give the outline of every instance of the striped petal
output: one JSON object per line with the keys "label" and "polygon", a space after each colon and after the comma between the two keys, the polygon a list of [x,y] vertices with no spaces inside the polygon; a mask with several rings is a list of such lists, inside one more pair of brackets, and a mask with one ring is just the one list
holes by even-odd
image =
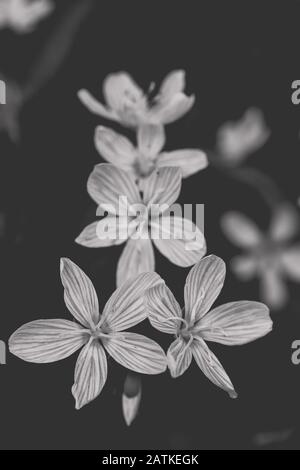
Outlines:
{"label": "striped petal", "polygon": [[135,148],[131,142],[125,137],[109,128],[101,126],[98,126],[95,131],[95,144],[96,148],[101,156],[110,163],[126,171],[133,171],[133,166],[137,157],[137,152]]}
{"label": "striped petal", "polygon": [[71,355],[81,347],[88,341],[89,336],[85,330],[77,323],[61,319],[50,319],[48,320],[40,320],[29,322],[22,326],[12,334],[9,340],[9,348],[10,352],[25,361],[37,363],[48,363],[58,361]]}
{"label": "striped petal", "polygon": [[239,247],[244,248],[251,248],[255,247],[261,243],[263,239],[263,235],[255,224],[247,217],[240,213],[236,212],[229,212],[222,217],[221,223],[222,229],[224,233],[231,242]]}
{"label": "striped petal", "polygon": [[164,372],[167,366],[165,353],[157,343],[150,339],[142,335],[128,332],[124,332],[120,333],[115,333],[108,339],[103,339],[103,344],[107,351],[118,363],[127,368],[136,372],[146,374],[158,374]]}
{"label": "striped petal", "polygon": [[152,243],[149,238],[141,239],[130,239],[128,240],[124,249],[118,262],[116,275],[117,279],[117,287],[141,273],[154,271],[155,267],[155,263],[154,254]]}
{"label": "striped petal", "polygon": [[167,355],[168,366],[172,377],[176,378],[180,376],[187,370],[191,363],[192,359],[192,353],[191,348],[187,346],[187,342],[183,340],[183,337],[178,337],[170,346],[168,350]]}
{"label": "striped petal", "polygon": [[199,367],[209,380],[217,386],[228,392],[231,398],[236,398],[237,394],[234,389],[233,385],[231,381],[223,367],[217,358],[208,347],[205,342],[205,341],[199,338],[193,342],[191,346],[193,356],[196,362]]}
{"label": "striped petal", "polygon": [[272,330],[272,320],[271,320],[268,307],[262,303],[250,301],[239,301],[225,304],[213,309],[202,318],[196,328],[204,340],[211,341],[228,345],[242,345],[264,336]]}
{"label": "striped petal", "polygon": [[170,289],[162,282],[147,290],[145,297],[145,305],[150,323],[156,329],[165,333],[171,334],[175,334],[182,325],[182,312],[179,305]]}
{"label": "striped petal", "polygon": [[159,218],[154,219],[154,222],[151,222],[151,238],[159,251],[173,263],[179,266],[184,267],[190,266],[198,262],[206,253],[206,243],[203,234],[200,230],[191,220],[178,217],[163,216]]}
{"label": "striped petal", "polygon": [[76,402],[76,409],[79,409],[93,400],[100,394],[107,378],[107,359],[103,348],[98,340],[91,339],[87,345],[83,348],[78,357],[76,364],[74,378],[74,383],[72,387],[72,393]]}
{"label": "striped petal", "polygon": [[79,267],[69,259],[65,258],[61,258],[60,266],[61,278],[64,289],[64,299],[67,307],[72,314],[80,323],[88,328],[93,327],[99,320],[99,308],[97,294],[91,281]]}
{"label": "striped petal", "polygon": [[183,150],[179,150],[168,152],[164,152],[160,154],[156,164],[160,167],[179,167],[182,172],[182,177],[185,178],[196,173],[201,170],[207,167],[208,163],[207,157],[205,153],[199,150],[193,149],[185,149]]}
{"label": "striped petal", "polygon": [[184,292],[186,317],[192,324],[199,320],[207,313],[219,294],[223,286],[226,272],[226,267],[224,261],[220,258],[214,255],[211,255],[204,258],[192,268],[187,277]]}
{"label": "striped petal", "polygon": [[133,175],[118,168],[113,165],[104,163],[104,164],[97,164],[88,179],[87,188],[90,195],[94,200],[98,204],[106,211],[107,211],[111,214],[128,215],[129,206],[136,204],[141,203],[141,198],[136,184]]}
{"label": "striped petal", "polygon": [[147,314],[144,303],[144,297],[147,290],[158,284],[163,282],[159,275],[154,272],[145,272],[122,284],[112,295],[106,304],[100,321],[101,326],[105,325],[109,330],[116,331],[122,331],[130,328],[144,320],[146,318]]}
{"label": "striped petal", "polygon": [[144,203],[150,206],[155,204],[160,206],[157,212],[162,213],[172,204],[177,200],[181,189],[181,178],[182,180],[181,171],[177,168],[172,168],[166,167],[153,171],[149,178],[146,179],[143,189],[144,189],[143,198]]}
{"label": "striped petal", "polygon": [[109,215],[104,218],[89,225],[85,228],[75,240],[79,244],[91,248],[107,247],[121,244],[125,242],[132,231],[134,223],[132,225],[127,217],[120,217],[113,215]]}

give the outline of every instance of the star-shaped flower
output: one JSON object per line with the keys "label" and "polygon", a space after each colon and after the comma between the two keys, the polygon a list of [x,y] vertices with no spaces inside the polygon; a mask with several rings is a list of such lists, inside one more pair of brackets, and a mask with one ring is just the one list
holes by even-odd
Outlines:
{"label": "star-shaped flower", "polygon": [[33,31],[37,22],[41,21],[45,17],[50,14],[54,7],[53,3],[49,0],[0,0],[0,28],[8,27],[18,33],[27,33]]}
{"label": "star-shaped flower", "polygon": [[285,282],[286,278],[299,282],[300,280],[300,245],[293,243],[293,239],[299,230],[299,218],[296,212],[288,204],[284,204],[275,209],[267,234],[263,233],[252,220],[248,219],[245,215],[237,212],[230,212],[224,215],[222,221],[222,228],[225,234],[232,243],[245,250],[245,254],[239,255],[233,258],[231,263],[232,269],[239,278],[239,279],[247,281],[257,276],[260,282],[261,297],[270,307],[279,309],[287,302],[288,292]]}
{"label": "star-shaped flower", "polygon": [[194,96],[189,97],[184,93],[185,83],[185,73],[181,69],[170,73],[164,80],[157,95],[150,101],[148,97],[126,72],[120,72],[108,75],[105,80],[103,86],[103,93],[107,105],[105,106],[95,99],[87,90],[83,89],[78,92],[78,96],[82,103],[93,113],[110,120],[116,121],[126,126],[134,128],[146,124],[158,124],[162,125],[170,123],[178,119],[188,112],[194,103]]}
{"label": "star-shaped flower", "polygon": [[176,265],[184,267],[193,265],[204,256],[206,249],[205,239],[202,233],[191,220],[183,218],[180,205],[180,216],[167,214],[170,207],[178,198],[181,188],[181,171],[177,168],[165,167],[153,172],[148,178],[142,196],[132,175],[110,164],[100,164],[95,167],[88,180],[88,191],[90,195],[99,206],[101,211],[107,211],[108,215],[100,221],[94,222],[86,227],[75,241],[81,245],[92,248],[112,246],[127,242],[118,264],[117,271],[117,285],[121,285],[126,280],[142,272],[155,270],[154,252],[151,239],[160,252]]}
{"label": "star-shaped flower", "polygon": [[231,381],[220,362],[208,347],[205,341],[210,341],[228,345],[239,345],[247,343],[265,335],[272,330],[272,323],[267,306],[261,303],[249,301],[241,301],[228,303],[209,310],[221,291],[225,277],[225,262],[216,256],[212,255],[204,258],[192,268],[187,278],[184,291],[185,304],[184,313],[171,292],[166,285],[161,283],[149,289],[145,296],[145,305],[148,311],[150,321],[152,326],[160,331],[177,336],[175,340],[170,346],[167,355],[169,369],[173,377],[178,377],[184,373],[190,365],[193,357],[201,370],[213,383],[228,392],[231,397],[237,396]]}
{"label": "star-shaped flower", "polygon": [[49,363],[66,358],[83,346],[76,362],[74,382],[72,389],[76,402],[76,409],[80,408],[96,398],[100,393],[106,381],[107,375],[107,359],[104,350],[120,364],[125,367],[136,372],[147,374],[158,374],[164,372],[166,368],[166,361],[164,351],[157,343],[142,335],[125,331],[147,318],[143,302],[144,291],[160,282],[159,276],[154,273],[144,273],[124,284],[114,292],[106,304],[100,317],[97,294],[91,281],[80,268],[69,259],[61,258],[61,277],[64,288],[64,297],[67,308],[79,323],[62,319],[36,320],[22,326],[12,334],[9,340],[9,348],[11,353],[28,362],[43,363]]}
{"label": "star-shaped flower", "polygon": [[137,137],[137,148],[127,138],[108,128],[100,126],[97,127],[95,133],[95,144],[97,149],[102,157],[119,168],[132,173],[137,180],[143,179],[149,176],[155,168],[164,167],[179,167],[184,178],[189,176],[205,168],[208,163],[205,153],[197,149],[184,149],[167,152],[161,152],[165,143],[165,134],[162,126],[147,125],[138,128]]}

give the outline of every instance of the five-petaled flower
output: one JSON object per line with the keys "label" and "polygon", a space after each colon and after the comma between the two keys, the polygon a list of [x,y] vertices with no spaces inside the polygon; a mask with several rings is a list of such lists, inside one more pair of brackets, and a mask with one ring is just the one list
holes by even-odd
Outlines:
{"label": "five-petaled flower", "polygon": [[30,1],[26,0],[0,0],[0,28],[8,27],[18,33],[27,33],[32,31],[37,23],[49,14],[54,9],[54,4],[49,0],[34,0]]}
{"label": "five-petaled flower", "polygon": [[164,80],[157,95],[150,101],[148,97],[126,72],[120,72],[108,75],[105,80],[103,86],[103,92],[107,105],[106,107],[98,101],[85,89],[81,89],[78,93],[79,98],[84,105],[92,112],[104,118],[118,122],[125,126],[136,128],[144,124],[164,125],[172,122],[178,119],[188,112],[193,105],[195,100],[194,96],[188,96],[184,93],[185,83],[185,73],[181,69],[170,73]]}
{"label": "five-petaled flower", "polygon": [[[193,265],[203,257],[206,251],[206,245],[204,237],[200,229],[191,221],[180,216],[165,214],[178,197],[181,189],[181,171],[177,168],[165,167],[153,172],[147,180],[142,196],[131,174],[115,167],[110,164],[97,164],[88,180],[88,192],[97,204],[108,213],[106,217],[87,226],[75,241],[84,246],[93,248],[117,245],[127,241],[117,267],[117,286],[141,272],[154,271],[155,267],[154,253],[151,239],[158,250],[172,262],[179,266],[185,267]],[[124,200],[124,204],[119,204]]]}
{"label": "five-petaled flower", "polygon": [[107,375],[107,359],[104,350],[119,363],[123,366],[136,372],[147,374],[159,374],[166,370],[166,360],[164,352],[157,343],[142,335],[125,331],[144,320],[146,316],[143,301],[145,290],[161,282],[160,277],[155,273],[143,273],[129,282],[125,283],[113,293],[104,308],[102,315],[100,315],[97,294],[91,281],[78,266],[68,259],[61,258],[61,277],[64,288],[64,298],[67,307],[74,317],[79,323],[62,319],[36,320],[21,326],[9,339],[9,351],[27,362],[48,363],[66,358],[83,346],[76,362],[74,382],[72,389],[76,402],[76,409],[80,408],[96,398],[100,393],[106,381]]}
{"label": "five-petaled flower", "polygon": [[175,335],[176,339],[169,347],[167,355],[169,369],[173,377],[178,377],[184,373],[190,365],[193,357],[201,370],[213,383],[228,392],[231,397],[237,396],[230,379],[219,361],[208,347],[205,341],[210,341],[228,345],[239,345],[247,343],[265,335],[272,329],[272,323],[267,306],[259,302],[245,301],[232,302],[217,307],[210,311],[212,305],[220,293],[224,282],[226,269],[224,261],[216,256],[212,255],[204,258],[191,269],[186,281],[184,293],[185,302],[184,315],[172,292],[162,283],[149,288],[145,296],[145,303],[151,324],[155,328],[165,333]]}
{"label": "five-petaled flower", "polygon": [[183,149],[167,152],[162,151],[165,141],[164,127],[160,126],[147,125],[138,127],[137,136],[137,148],[127,138],[108,128],[100,126],[97,127],[95,133],[95,144],[97,149],[102,157],[119,168],[132,173],[137,180],[142,180],[150,175],[155,168],[164,167],[180,167],[184,178],[189,176],[205,168],[208,163],[205,153],[197,149]]}
{"label": "five-petaled flower", "polygon": [[273,309],[282,307],[287,302],[288,294],[287,288],[285,284],[285,278],[300,282],[300,243],[296,244],[292,242],[299,229],[299,219],[298,215],[293,208],[286,204],[278,206],[273,215],[268,232],[265,234],[257,227],[255,223],[242,214],[237,212],[229,212],[223,216],[221,225],[224,232],[230,241],[247,252],[241,255],[235,256],[231,261],[231,266],[236,275],[242,280],[247,281],[257,276],[260,282],[261,298]]}

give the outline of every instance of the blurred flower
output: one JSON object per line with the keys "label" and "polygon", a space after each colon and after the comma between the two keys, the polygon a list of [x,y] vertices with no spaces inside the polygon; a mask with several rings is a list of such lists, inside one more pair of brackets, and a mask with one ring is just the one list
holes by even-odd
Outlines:
{"label": "blurred flower", "polygon": [[142,391],[141,379],[137,374],[128,373],[125,380],[124,384],[124,388],[122,396],[122,405],[123,415],[127,426],[130,426],[134,419],[135,419],[138,412],[141,399]]}
{"label": "blurred flower", "polygon": [[270,135],[270,130],[268,129],[264,120],[263,114],[259,109],[253,108],[249,108],[244,114],[240,120],[236,122],[228,122],[222,125],[217,134],[217,150],[223,163],[234,166],[245,160],[248,156],[256,151],[265,144]]}
{"label": "blurred flower", "polygon": [[166,368],[165,354],[158,344],[142,335],[124,331],[132,327],[145,319],[146,315],[143,303],[143,296],[146,289],[155,285],[160,279],[156,273],[144,273],[116,290],[105,305],[102,315],[100,317],[97,294],[91,281],[78,266],[68,259],[61,258],[61,277],[64,288],[64,298],[67,307],[74,317],[80,323],[61,319],[37,320],[21,326],[9,339],[9,351],[27,362],[46,363],[57,361],[66,358],[83,346],[76,362],[74,382],[72,389],[76,402],[76,409],[80,408],[96,398],[100,393],[106,381],[107,375],[107,361],[104,349],[121,365],[136,372],[148,374],[156,374],[164,372]]}
{"label": "blurred flower", "polygon": [[225,264],[221,258],[213,255],[204,258],[192,268],[187,278],[184,291],[185,305],[184,314],[172,293],[165,284],[161,283],[154,286],[147,291],[145,297],[145,303],[148,313],[150,322],[153,327],[165,333],[176,335],[176,339],[170,346],[167,354],[168,364],[172,377],[179,377],[187,370],[191,363],[193,357],[201,370],[213,383],[228,392],[233,399],[237,396],[231,381],[220,362],[208,347],[205,341],[210,341],[232,346],[245,344],[263,336],[270,332],[272,328],[272,323],[267,306],[259,302],[245,301],[232,302],[217,307],[210,311],[212,305],[222,289],[225,278]]}
{"label": "blurred flower", "polygon": [[247,253],[233,258],[231,264],[233,270],[240,280],[247,281],[257,276],[260,282],[261,298],[272,308],[280,308],[287,302],[288,292],[285,282],[285,277],[295,281],[300,281],[300,244],[293,244],[292,240],[298,231],[299,227],[299,218],[297,213],[288,204],[284,204],[275,209],[268,232],[265,234],[250,220],[242,214],[235,212],[230,212],[224,215],[221,223],[223,231],[230,241],[239,247],[245,249]]}
{"label": "blurred flower", "polygon": [[293,429],[285,429],[283,430],[278,431],[260,432],[258,433],[254,436],[253,441],[255,445],[260,447],[267,446],[274,444],[282,443],[286,441],[291,437],[293,433]]}
{"label": "blurred flower", "polygon": [[133,80],[127,72],[120,72],[108,75],[105,80],[103,86],[103,93],[107,106],[104,105],[98,101],[86,90],[82,89],[78,92],[78,96],[82,103],[93,113],[99,115],[104,118],[116,121],[128,127],[137,127],[141,125],[148,124],[162,125],[170,123],[178,119],[188,112],[194,103],[194,96],[189,97],[184,93],[185,83],[185,72],[181,70],[177,70],[170,73],[164,80],[157,95],[151,100]]}
{"label": "blurred flower", "polygon": [[204,152],[196,149],[185,149],[168,152],[161,152],[165,142],[165,134],[162,126],[147,125],[139,127],[137,135],[137,147],[134,146],[127,138],[108,128],[100,126],[96,127],[95,138],[96,147],[102,157],[119,168],[132,173],[136,179],[140,180],[150,175],[155,168],[169,166],[173,166],[181,168],[183,177],[189,176],[207,167],[207,158]]}
{"label": "blurred flower", "polygon": [[48,0],[0,0],[0,28],[8,27],[18,33],[27,33],[33,31],[37,23],[50,14],[54,7],[53,1]]}
{"label": "blurred flower", "polygon": [[160,252],[176,265],[184,267],[193,265],[205,254],[206,246],[203,234],[190,220],[177,216],[163,215],[177,199],[181,189],[181,171],[177,168],[165,167],[153,172],[146,182],[142,197],[132,175],[110,164],[100,164],[95,167],[88,180],[88,191],[101,210],[109,212],[106,217],[87,226],[75,241],[84,246],[92,248],[112,246],[127,242],[117,266],[117,285],[121,285],[126,280],[142,272],[154,271],[155,267],[154,253],[151,239]]}

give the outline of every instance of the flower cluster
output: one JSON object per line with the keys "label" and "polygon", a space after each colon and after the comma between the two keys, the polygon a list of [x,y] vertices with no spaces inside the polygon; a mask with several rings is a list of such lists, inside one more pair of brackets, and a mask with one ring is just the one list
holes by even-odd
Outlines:
{"label": "flower cluster", "polygon": [[[107,354],[127,369],[139,374],[161,374],[168,368],[173,378],[181,376],[190,365],[193,357],[206,378],[233,397],[237,396],[234,386],[218,359],[207,345],[207,341],[230,345],[245,344],[265,335],[273,329],[268,307],[262,303],[249,301],[232,302],[210,309],[221,291],[225,278],[225,262],[215,255],[205,256],[206,243],[202,232],[191,221],[170,213],[170,208],[177,199],[181,189],[182,179],[207,167],[207,157],[201,150],[189,149],[164,152],[165,134],[163,126],[183,116],[194,104],[194,96],[189,97],[184,93],[185,83],[184,71],[169,73],[152,101],[134,82],[127,73],[111,74],[104,82],[103,90],[106,106],[100,103],[86,89],[79,92],[80,99],[91,111],[106,119],[117,122],[136,131],[137,146],[113,130],[102,126],[95,128],[95,146],[107,163],[97,164],[88,179],[87,190],[98,206],[96,215],[108,215],[86,227],[75,241],[81,245],[94,248],[127,243],[118,263],[116,275],[117,287],[100,314],[96,291],[90,279],[77,265],[67,258],[61,258],[61,278],[64,289],[65,304],[76,321],[60,319],[36,320],[21,326],[9,339],[10,351],[25,361],[43,363],[57,361],[67,357],[81,348],[76,364],[72,392],[78,409],[95,399],[101,392],[107,379]],[[152,242],[159,251],[175,265],[184,267],[193,266],[188,274],[184,290],[185,305],[182,309],[162,278],[155,271],[155,257]],[[127,375],[122,400],[125,420],[129,425],[136,415],[141,396],[141,384],[138,376]],[[167,353],[152,339],[129,330],[147,318],[155,329],[174,336]]]}

